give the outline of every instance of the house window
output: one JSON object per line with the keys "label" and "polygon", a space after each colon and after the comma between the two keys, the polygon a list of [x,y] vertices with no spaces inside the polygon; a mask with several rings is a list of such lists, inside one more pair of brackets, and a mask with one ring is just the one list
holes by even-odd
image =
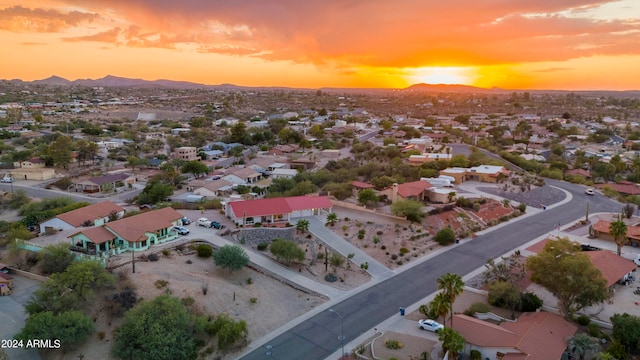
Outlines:
{"label": "house window", "polygon": [[498,360],[502,360],[504,358],[505,354],[500,352],[497,352],[496,355],[496,359]]}

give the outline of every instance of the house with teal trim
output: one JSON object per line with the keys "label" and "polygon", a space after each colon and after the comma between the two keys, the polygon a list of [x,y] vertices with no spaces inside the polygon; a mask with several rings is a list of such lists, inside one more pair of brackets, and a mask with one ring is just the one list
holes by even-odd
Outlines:
{"label": "house with teal trim", "polygon": [[118,220],[106,223],[100,226],[84,229],[70,236],[71,250],[98,257],[110,257],[126,251],[141,251],[149,249],[153,245],[158,245],[175,239],[180,235],[172,228],[180,223],[183,216],[171,207],[161,208]]}

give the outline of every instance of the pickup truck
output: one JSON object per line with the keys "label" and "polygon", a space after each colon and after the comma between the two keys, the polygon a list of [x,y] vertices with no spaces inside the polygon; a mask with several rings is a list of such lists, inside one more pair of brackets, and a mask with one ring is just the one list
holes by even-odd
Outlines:
{"label": "pickup truck", "polygon": [[210,228],[221,229],[225,226],[216,221],[212,221],[206,218],[199,218],[197,221],[198,226],[208,227]]}

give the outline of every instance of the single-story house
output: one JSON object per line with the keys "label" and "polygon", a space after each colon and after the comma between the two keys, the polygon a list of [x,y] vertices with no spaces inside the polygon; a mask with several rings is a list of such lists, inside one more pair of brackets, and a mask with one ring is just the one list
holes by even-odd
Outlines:
{"label": "single-story house", "polygon": [[226,215],[235,223],[241,225],[251,225],[257,223],[266,224],[280,222],[289,222],[293,219],[308,216],[319,215],[321,211],[331,212],[333,205],[327,196],[296,196],[292,197],[271,198],[239,201],[233,201],[227,204],[226,209]]}
{"label": "single-story house", "polygon": [[0,272],[0,296],[5,296],[10,295],[13,289],[13,277],[10,275],[6,273],[2,272]]}
{"label": "single-story house", "polygon": [[78,228],[85,226],[99,226],[109,221],[109,218],[120,219],[124,216],[125,210],[124,208],[108,200],[93,204],[64,213],[59,215],[40,224],[40,232],[44,234],[52,230],[64,230]]}
{"label": "single-story house", "polygon": [[132,185],[136,183],[136,177],[127,173],[115,173],[117,174],[112,174],[89,178],[84,180],[77,181],[73,183],[76,192],[79,191],[93,193],[107,190],[108,189],[112,190],[129,185]]}
{"label": "single-story house", "polygon": [[465,181],[475,181],[491,183],[498,183],[501,179],[510,175],[510,171],[501,166],[489,165],[481,165],[474,167],[466,168],[454,167],[441,170],[439,174],[453,177],[455,179],[454,183],[459,184]]}
{"label": "single-story house", "polygon": [[249,167],[240,168],[230,169],[225,172],[225,176],[234,175],[242,180],[244,184],[249,184],[254,183],[262,179],[262,174]]}
{"label": "single-story house", "polygon": [[29,159],[22,161],[14,162],[14,167],[17,168],[45,168],[45,161],[39,157],[33,157]]}
{"label": "single-story house", "polygon": [[33,168],[26,167],[22,168],[15,168],[10,170],[11,176],[15,179],[19,179],[40,181],[49,180],[55,178],[55,170],[52,168],[39,168],[37,167]]}
{"label": "single-story house", "polygon": [[227,181],[222,179],[218,179],[220,180],[204,181],[200,186],[194,187],[193,192],[196,195],[200,195],[210,199],[215,198],[232,195],[233,191],[233,183]]}
{"label": "single-story house", "polygon": [[70,236],[72,250],[98,256],[107,257],[127,251],[139,251],[148,249],[152,245],[156,245],[175,239],[180,235],[172,228],[180,224],[181,214],[171,207],[166,207],[159,209],[145,212],[140,214],[104,224],[100,226],[84,229]]}
{"label": "single-story house", "polygon": [[455,314],[452,327],[465,339],[464,354],[469,354],[473,350],[480,351],[482,359],[497,360],[560,360],[566,350],[568,339],[576,333],[577,327],[559,316],[548,312],[528,312],[522,314],[516,321],[512,322],[505,321],[498,325],[463,314]]}
{"label": "single-story house", "polygon": [[628,181],[620,181],[616,183],[597,184],[593,186],[597,188],[602,189],[608,187],[617,192],[623,195],[640,195],[640,187],[638,184]]}
{"label": "single-story house", "polygon": [[[614,237],[610,235],[610,230],[611,222],[604,220],[599,220],[596,224],[592,225],[590,231],[591,235],[597,238],[612,241],[614,241]],[[632,225],[627,224],[627,231],[626,236],[629,244],[635,247],[640,246],[640,226]]]}
{"label": "single-story house", "polygon": [[626,281],[632,273],[637,267],[633,261],[625,259],[610,251],[604,250],[600,250],[596,251],[584,251],[582,253],[588,256],[594,266],[600,271],[607,282],[607,287],[610,288],[616,283],[620,281]]}
{"label": "single-story house", "polygon": [[271,176],[273,179],[284,178],[290,179],[296,176],[298,172],[296,169],[288,169],[278,168],[280,169],[276,169],[271,172]]}
{"label": "single-story house", "polygon": [[427,194],[427,190],[433,187],[433,185],[426,181],[420,180],[418,181],[411,182],[400,184],[395,184],[392,186],[381,191],[380,192],[381,195],[385,196],[393,203],[399,200],[412,200],[423,201],[428,198]]}

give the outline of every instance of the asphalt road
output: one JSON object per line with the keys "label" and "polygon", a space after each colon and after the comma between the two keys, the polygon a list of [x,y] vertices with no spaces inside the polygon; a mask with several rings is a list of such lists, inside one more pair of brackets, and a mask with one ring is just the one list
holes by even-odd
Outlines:
{"label": "asphalt road", "polygon": [[[487,259],[496,258],[526,243],[531,240],[554,230],[558,224],[568,224],[585,215],[587,201],[591,212],[612,211],[619,211],[623,205],[601,196],[588,196],[584,194],[584,187],[547,179],[547,183],[565,189],[573,194],[573,200],[556,208],[552,208],[499,228],[409,269],[358,293],[331,307],[344,316],[344,344],[349,342],[398,312],[399,308],[408,306],[417,302],[436,291],[436,279],[446,273],[456,273],[463,276],[484,265]],[[318,314],[269,341],[270,353],[263,347],[243,356],[244,360],[265,359],[272,360],[324,359],[340,348],[341,318],[333,312],[326,311]]]}

